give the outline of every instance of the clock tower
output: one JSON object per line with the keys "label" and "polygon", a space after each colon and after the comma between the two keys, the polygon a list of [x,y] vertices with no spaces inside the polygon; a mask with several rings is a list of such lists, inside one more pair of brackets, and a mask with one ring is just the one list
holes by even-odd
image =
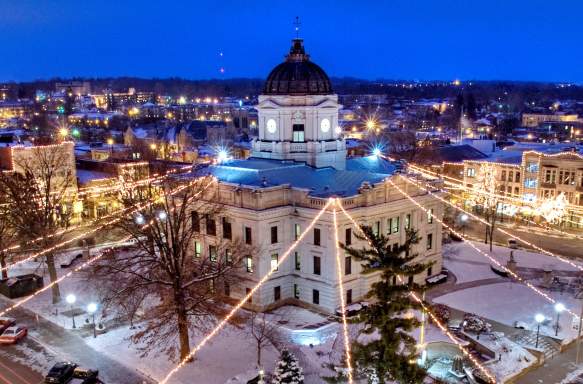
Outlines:
{"label": "clock tower", "polygon": [[336,169],[345,169],[346,155],[345,142],[338,127],[338,96],[333,93],[330,80],[324,71],[310,59],[304,48],[302,39],[297,38],[292,41],[291,49],[284,62],[275,67],[268,76],[257,106],[258,114],[259,138],[253,141],[252,156],[262,158],[302,161],[313,167],[332,167]]}

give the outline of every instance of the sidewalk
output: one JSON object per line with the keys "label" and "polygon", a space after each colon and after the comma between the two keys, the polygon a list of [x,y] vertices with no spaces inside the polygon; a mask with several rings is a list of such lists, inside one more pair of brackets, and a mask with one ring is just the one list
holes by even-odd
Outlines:
{"label": "sidewalk", "polygon": [[[99,370],[100,376],[105,383],[110,384],[133,384],[156,383],[135,369],[126,366],[121,364],[115,360],[93,349],[86,344],[83,338],[70,331],[65,330],[31,311],[21,307],[19,307],[10,312],[9,316],[16,318],[19,324],[22,324],[28,327],[30,336],[45,348],[61,356],[65,360],[70,360],[79,364],[84,367]],[[0,297],[0,306],[4,309],[11,301],[3,297]]]}

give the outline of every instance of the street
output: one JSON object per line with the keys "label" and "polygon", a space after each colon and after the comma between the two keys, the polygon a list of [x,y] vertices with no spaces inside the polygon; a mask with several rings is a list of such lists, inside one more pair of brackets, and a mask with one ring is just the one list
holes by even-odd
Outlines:
{"label": "street", "polygon": [[[42,382],[43,376],[28,367],[14,361],[1,354],[0,355],[0,384],[37,384]],[[15,347],[7,346],[0,347],[2,351],[12,352]]]}

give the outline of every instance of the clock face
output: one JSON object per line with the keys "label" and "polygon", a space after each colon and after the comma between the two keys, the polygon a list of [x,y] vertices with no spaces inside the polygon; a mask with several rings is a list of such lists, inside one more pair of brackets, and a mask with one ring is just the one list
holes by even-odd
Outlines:
{"label": "clock face", "polygon": [[274,119],[269,119],[266,126],[269,133],[275,133],[277,129],[276,122]]}
{"label": "clock face", "polygon": [[327,119],[323,119],[321,122],[321,131],[325,133],[329,131],[330,129],[330,121]]}

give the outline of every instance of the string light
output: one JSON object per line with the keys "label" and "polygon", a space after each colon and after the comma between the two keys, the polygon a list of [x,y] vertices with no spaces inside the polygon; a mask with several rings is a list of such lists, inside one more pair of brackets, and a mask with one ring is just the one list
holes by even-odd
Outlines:
{"label": "string light", "polygon": [[[486,253],[473,244],[472,242],[467,240],[465,235],[461,234],[438,218],[430,211],[424,207],[390,180],[387,181],[404,196],[425,212],[428,215],[432,217],[444,227],[461,239],[480,254],[484,256],[518,281],[524,284],[532,290],[551,303],[556,304],[556,300],[555,300],[547,294],[543,292],[532,284],[525,280],[514,272],[503,265],[497,260]],[[577,318],[580,317],[572,311],[567,309],[568,312],[573,316]]]}
{"label": "string light", "polygon": [[[496,230],[512,238],[517,240],[542,252],[576,268],[583,271],[583,266],[575,263],[559,255],[557,255],[519,237],[501,228],[495,227],[495,231]],[[427,188],[424,187],[405,176],[402,178],[409,183],[418,187],[426,192],[431,196],[441,201],[458,210],[463,212],[469,216],[482,223],[490,227],[491,227],[491,224],[482,218],[464,209],[433,193]]]}
{"label": "string light", "polygon": [[209,342],[231,319],[242,306],[252,298],[253,294],[264,284],[279,267],[289,255],[313,227],[323,214],[333,202],[334,200],[330,199],[314,218],[306,228],[294,242],[278,260],[268,273],[263,276],[259,281],[231,310],[198,344],[194,347],[192,349],[188,355],[179,362],[158,384],[163,384],[167,383],[169,379],[189,361],[195,356],[197,352]]}
{"label": "string light", "polygon": [[[337,274],[339,290],[341,309],[343,328],[344,343],[347,367],[348,369],[348,382],[353,384],[353,370],[351,362],[350,344],[349,343],[348,327],[346,315],[346,306],[344,294],[343,280],[341,264],[341,251],[339,243],[338,232],[337,211],[335,206],[333,213],[333,217],[336,254]],[[340,204],[338,199],[335,199],[335,205],[337,206]]]}
{"label": "string light", "polygon": [[[19,307],[33,298],[48,290],[55,285],[58,284],[76,272],[90,265],[101,258],[106,254],[102,252],[93,257],[59,278],[37,291],[33,294],[19,301],[0,312],[0,317],[2,317],[14,309]],[[179,187],[168,193],[169,196],[174,195],[193,185],[198,179],[195,179],[194,181],[183,186]],[[156,203],[156,200],[152,200],[141,205],[131,212],[132,214],[148,207]],[[204,192],[212,184],[215,179],[212,176],[211,179],[207,185],[200,191],[193,195],[190,199],[194,199]],[[126,242],[132,238],[130,234],[117,243],[122,243]],[[152,219],[149,223],[144,225],[144,228],[152,224],[153,220]],[[118,218],[116,222],[121,220],[123,218]]]}
{"label": "string light", "polygon": [[[496,383],[495,377],[471,354],[447,328],[446,326],[442,324],[438,317],[425,305],[423,300],[414,292],[410,290],[409,294],[413,299],[421,305],[423,309],[431,318],[438,327],[462,352],[468,358],[492,383]],[[360,225],[356,221],[344,208],[339,201],[338,205],[344,214],[352,223],[369,244],[372,248],[373,245],[371,240],[362,229]],[[397,278],[402,285],[404,282],[401,276],[397,274]]]}

